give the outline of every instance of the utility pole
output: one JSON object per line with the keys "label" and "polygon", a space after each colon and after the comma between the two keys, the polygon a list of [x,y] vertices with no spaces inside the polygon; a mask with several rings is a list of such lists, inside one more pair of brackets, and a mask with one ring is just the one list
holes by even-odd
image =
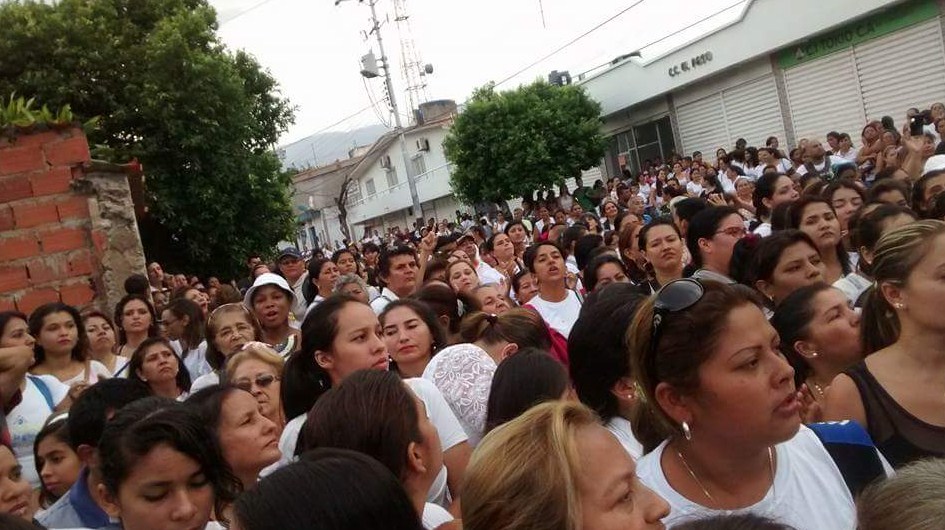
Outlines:
{"label": "utility pole", "polygon": [[[379,49],[381,66],[384,72],[384,77],[396,129],[399,133],[399,141],[415,217],[420,222],[419,226],[423,226],[423,214],[415,181],[411,166],[411,162],[406,142],[405,134],[392,82],[392,77],[388,58],[385,52],[381,32],[381,26],[376,13],[376,4],[378,0],[367,0],[371,13],[372,27],[371,31],[375,36]],[[336,0],[335,5],[339,4],[342,0]]]}

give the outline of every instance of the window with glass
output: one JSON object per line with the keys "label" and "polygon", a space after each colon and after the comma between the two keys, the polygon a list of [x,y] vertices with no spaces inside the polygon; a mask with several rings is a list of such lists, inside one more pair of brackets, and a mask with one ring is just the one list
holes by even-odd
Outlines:
{"label": "window with glass", "polygon": [[396,169],[392,167],[386,170],[386,178],[388,187],[395,187],[398,183],[398,179]]}
{"label": "window with glass", "polygon": [[669,115],[657,120],[634,126],[629,130],[621,132],[611,137],[610,144],[606,160],[606,167],[609,176],[620,176],[624,167],[635,174],[640,172],[642,167],[648,162],[652,164],[660,160],[664,161],[676,150]]}
{"label": "window with glass", "polygon": [[367,179],[365,183],[366,193],[368,196],[372,196],[376,194],[376,189],[374,179],[370,178],[371,179]]}

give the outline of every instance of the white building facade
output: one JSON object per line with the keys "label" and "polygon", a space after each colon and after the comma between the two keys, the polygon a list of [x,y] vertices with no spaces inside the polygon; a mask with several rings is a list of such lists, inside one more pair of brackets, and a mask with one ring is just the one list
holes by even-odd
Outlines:
{"label": "white building facade", "polygon": [[[382,235],[390,228],[399,227],[406,232],[416,218],[413,208],[399,134],[392,132],[377,140],[352,173],[357,180],[358,192],[349,200],[348,220],[352,227],[352,236],[360,240],[376,231]],[[434,115],[428,114],[423,123],[406,129],[404,134],[410,167],[409,171],[414,176],[424,218],[456,220],[456,211],[466,212],[470,210],[455,198],[450,187],[451,170],[442,146],[452,124],[456,105],[447,106],[447,111]]]}
{"label": "white building facade", "polygon": [[889,115],[902,127],[908,107],[928,108],[934,102],[945,101],[945,47],[943,43],[943,4],[936,0],[754,0],[746,4],[737,20],[712,33],[658,57],[626,61],[578,82],[603,107],[604,131],[611,141],[603,169],[607,176],[619,175],[624,166],[636,174],[644,160],[699,151],[712,162],[719,147],[730,151],[737,138],[744,138],[749,145],[764,146],[768,137],[777,136],[782,150],[795,146],[801,137],[824,141],[827,131],[847,132],[857,146],[865,123]]}

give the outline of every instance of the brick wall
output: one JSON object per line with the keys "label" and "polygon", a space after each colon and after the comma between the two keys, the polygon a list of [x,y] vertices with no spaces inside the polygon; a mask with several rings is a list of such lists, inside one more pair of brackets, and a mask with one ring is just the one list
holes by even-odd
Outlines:
{"label": "brick wall", "polygon": [[[49,302],[59,301],[82,308],[97,302],[104,310],[113,307],[113,283],[121,282],[132,272],[143,272],[144,264],[133,213],[131,219],[140,259],[119,278],[107,269],[111,222],[101,219],[99,199],[86,174],[92,168],[87,140],[81,130],[74,128],[59,132],[48,131],[13,137],[0,137],[0,310],[16,309],[27,314],[40,305]],[[127,177],[121,173],[121,179],[127,191]]]}

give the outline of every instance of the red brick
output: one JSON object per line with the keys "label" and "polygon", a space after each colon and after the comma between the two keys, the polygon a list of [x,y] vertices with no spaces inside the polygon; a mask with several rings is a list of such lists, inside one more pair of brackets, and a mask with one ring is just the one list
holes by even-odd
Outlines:
{"label": "red brick", "polygon": [[81,250],[71,254],[68,259],[67,264],[67,274],[72,277],[92,274],[94,268],[90,251],[88,250]]}
{"label": "red brick", "polygon": [[26,147],[18,147],[8,148],[0,150],[0,175],[5,175],[40,170],[45,168],[45,164],[43,156],[43,149],[38,146],[30,146]]}
{"label": "red brick", "polygon": [[53,166],[61,166],[77,164],[90,161],[90,153],[88,143],[84,135],[78,135],[58,142],[48,143],[43,146],[43,150],[46,155],[46,160]]}
{"label": "red brick", "polygon": [[72,166],[71,171],[73,180],[83,178],[85,174],[85,170],[83,166]]}
{"label": "red brick", "polygon": [[17,306],[18,310],[28,315],[38,307],[44,304],[60,301],[59,292],[54,289],[48,288],[38,289],[29,291],[17,299]]}
{"label": "red brick", "polygon": [[15,225],[12,207],[8,206],[9,205],[0,204],[0,232],[8,231],[13,229]]}
{"label": "red brick", "polygon": [[88,199],[84,197],[73,197],[63,202],[59,202],[57,205],[59,220],[64,221],[68,219],[85,219],[90,217]]}
{"label": "red brick", "polygon": [[28,262],[26,267],[28,272],[30,283],[34,286],[43,284],[55,281],[65,277],[64,256],[42,258],[38,257]]}
{"label": "red brick", "polygon": [[0,312],[5,311],[15,311],[17,310],[14,296],[0,296]]}
{"label": "red brick", "polygon": [[55,223],[59,221],[58,211],[54,203],[27,203],[13,206],[15,225],[17,229],[28,228],[48,223]]}
{"label": "red brick", "polygon": [[39,255],[40,249],[38,241],[31,235],[22,235],[12,237],[0,238],[0,260],[10,261]]}
{"label": "red brick", "polygon": [[33,196],[39,196],[65,193],[69,191],[72,178],[72,172],[70,168],[66,167],[56,167],[44,172],[32,174],[30,178]]}
{"label": "red brick", "polygon": [[87,282],[60,287],[60,293],[62,302],[69,305],[77,307],[85,306],[94,300],[95,296],[95,292]]}
{"label": "red brick", "polygon": [[37,146],[56,141],[60,139],[59,133],[52,131],[45,131],[39,133],[19,136],[15,138],[14,147],[22,147]]}
{"label": "red brick", "polygon": [[100,255],[104,253],[104,251],[107,247],[108,243],[107,237],[105,233],[99,230],[94,230],[91,235],[92,235],[92,240],[97,253]]}
{"label": "red brick", "polygon": [[47,254],[77,249],[85,247],[86,243],[85,230],[77,228],[61,228],[42,234],[41,237],[43,252]]}
{"label": "red brick", "polygon": [[27,198],[32,196],[32,190],[29,179],[26,175],[16,175],[18,176],[0,177],[0,203],[6,203],[21,199]]}
{"label": "red brick", "polygon": [[25,266],[5,266],[0,268],[0,292],[7,292],[21,290],[29,286],[29,281]]}

